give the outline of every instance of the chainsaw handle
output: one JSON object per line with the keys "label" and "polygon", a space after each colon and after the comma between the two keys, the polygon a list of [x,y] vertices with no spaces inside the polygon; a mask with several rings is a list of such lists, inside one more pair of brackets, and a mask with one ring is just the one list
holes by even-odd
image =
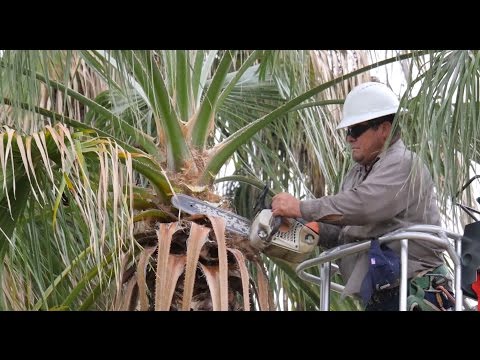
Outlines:
{"label": "chainsaw handle", "polygon": [[266,242],[270,242],[275,234],[279,231],[279,229],[282,223],[282,217],[278,216],[273,216],[271,220],[271,227],[272,229],[267,239],[266,238]]}
{"label": "chainsaw handle", "polygon": [[272,220],[272,235],[278,232],[279,229],[282,223],[282,217],[278,216],[274,216]]}

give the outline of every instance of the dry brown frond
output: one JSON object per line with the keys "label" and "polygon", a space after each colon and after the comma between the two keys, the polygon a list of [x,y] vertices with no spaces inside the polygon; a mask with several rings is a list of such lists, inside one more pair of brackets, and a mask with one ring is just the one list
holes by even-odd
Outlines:
{"label": "dry brown frond", "polygon": [[225,222],[223,218],[211,218],[201,215],[196,215],[172,224],[160,223],[158,231],[149,230],[135,235],[136,241],[145,248],[140,254],[137,262],[124,271],[120,290],[116,307],[121,309],[160,310],[250,310],[253,304],[249,285],[250,281],[246,264],[249,259],[259,259],[253,250],[245,251],[239,236],[225,232]]}
{"label": "dry brown frond", "polygon": [[256,262],[257,272],[258,297],[259,302],[261,311],[268,311],[274,309],[273,299],[268,284],[268,278],[265,270],[263,266],[258,262]]}
{"label": "dry brown frond", "polygon": [[187,241],[189,245],[187,249],[187,264],[185,274],[185,280],[182,310],[189,310],[191,306],[191,301],[193,293],[194,283],[195,277],[200,251],[207,240],[210,229],[192,222],[190,233],[190,236]]}

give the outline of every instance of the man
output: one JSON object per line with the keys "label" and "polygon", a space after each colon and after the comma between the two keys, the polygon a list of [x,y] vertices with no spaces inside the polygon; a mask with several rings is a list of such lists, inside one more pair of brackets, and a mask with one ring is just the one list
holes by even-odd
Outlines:
{"label": "man", "polygon": [[[392,124],[399,107],[398,99],[388,87],[378,82],[368,82],[355,87],[347,96],[344,104],[343,117],[337,129],[347,128],[346,138],[355,163],[346,176],[338,194],[317,199],[300,201],[287,193],[276,194],[272,202],[272,212],[274,216],[282,216],[320,222],[320,246],[329,248],[348,243],[376,238],[397,229],[417,224],[440,225],[440,217],[430,173],[424,164],[420,162],[415,154],[406,149],[398,130],[392,133]],[[447,273],[442,257],[442,250],[420,241],[409,241],[408,278],[421,279],[421,290],[416,282],[410,282],[410,296],[418,288],[419,294],[423,294],[418,301],[409,301],[409,307],[419,309],[425,309],[425,300],[435,310],[452,306],[446,294],[439,294],[439,290],[432,289],[431,281],[424,285],[427,273]],[[340,271],[345,281],[344,295],[352,294],[360,295],[363,282],[366,278],[370,264],[368,253],[359,253],[339,260]],[[398,310],[399,287],[397,282],[387,289],[376,291],[367,298],[366,310]],[[388,245],[395,253],[400,254],[400,242],[393,242]]]}

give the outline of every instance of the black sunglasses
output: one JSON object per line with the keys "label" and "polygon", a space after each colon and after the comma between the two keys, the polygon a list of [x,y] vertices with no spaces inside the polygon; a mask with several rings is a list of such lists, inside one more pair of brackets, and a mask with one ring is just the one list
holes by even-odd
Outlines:
{"label": "black sunglasses", "polygon": [[369,129],[377,126],[386,120],[381,119],[383,120],[379,121],[372,120],[364,124],[358,124],[347,128],[347,132],[346,135],[356,139],[362,135],[363,133]]}

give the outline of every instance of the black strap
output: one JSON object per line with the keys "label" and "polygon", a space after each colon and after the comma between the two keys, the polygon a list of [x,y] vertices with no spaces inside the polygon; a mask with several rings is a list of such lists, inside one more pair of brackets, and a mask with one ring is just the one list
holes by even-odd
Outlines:
{"label": "black strap", "polygon": [[373,168],[374,164],[380,160],[380,157],[377,157],[375,160],[368,169],[367,171],[367,166],[365,166],[366,173],[363,178],[362,181],[364,181],[367,177]]}

